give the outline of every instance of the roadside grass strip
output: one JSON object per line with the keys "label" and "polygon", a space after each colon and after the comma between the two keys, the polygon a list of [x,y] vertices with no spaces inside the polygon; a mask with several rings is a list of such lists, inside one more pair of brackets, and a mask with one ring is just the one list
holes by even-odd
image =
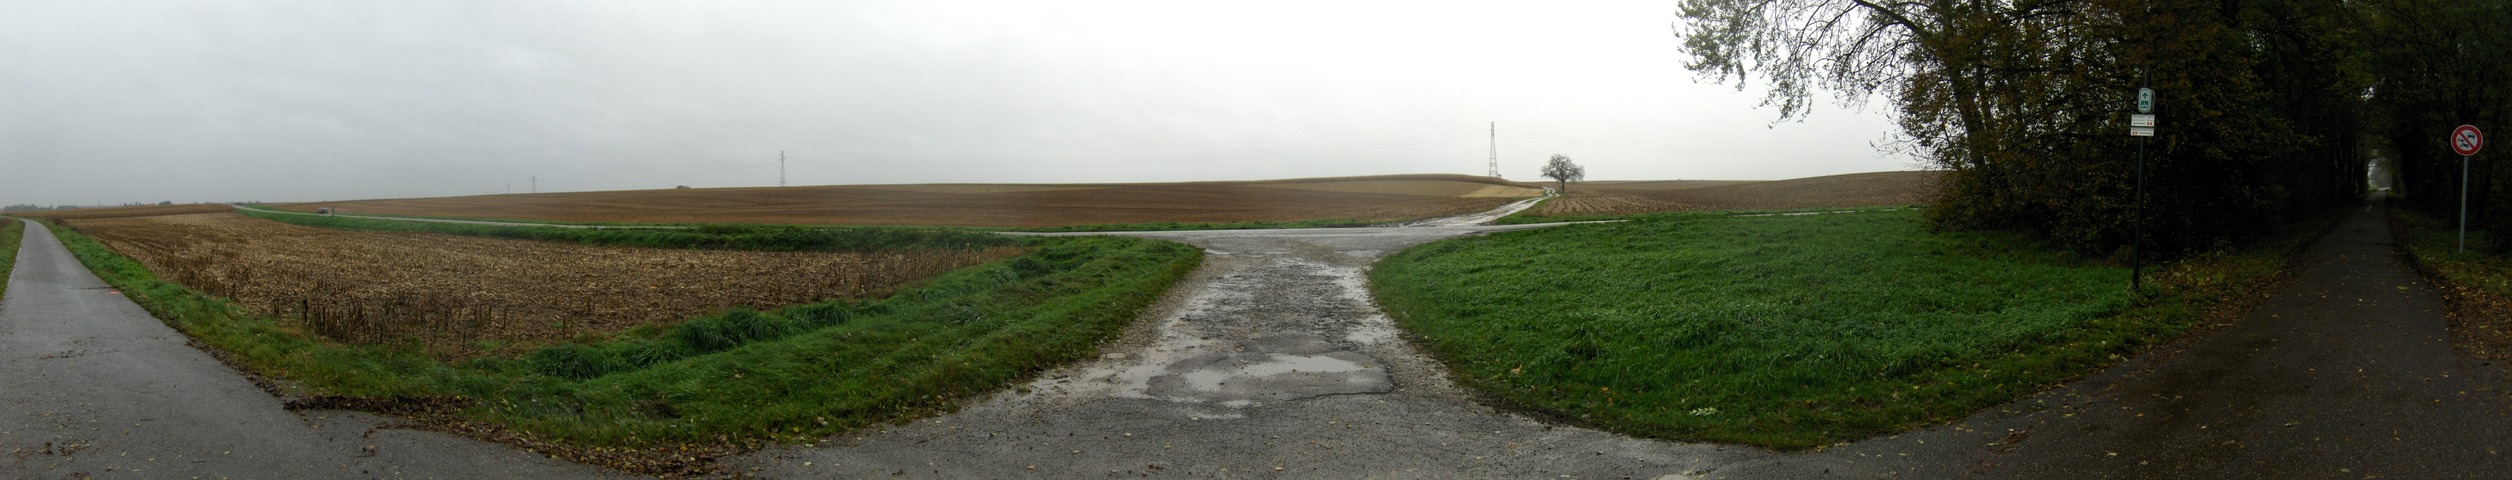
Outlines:
{"label": "roadside grass strip", "polygon": [[282,320],[258,316],[230,302],[160,279],[141,265],[68,228],[54,227],[65,244],[88,267],[151,312],[250,370],[291,383],[299,395],[334,398],[337,405],[378,405],[393,413],[435,412],[455,430],[470,430],[556,455],[652,474],[702,473],[708,457],[768,441],[803,442],[846,431],[948,411],[971,398],[1010,386],[1052,366],[1088,357],[1200,262],[1201,250],[1177,243],[1115,237],[1007,238],[968,232],[755,231],[693,232],[627,231],[481,232],[481,226],[432,224],[408,227],[513,238],[540,238],[710,248],[909,248],[991,242],[1014,242],[1033,249],[1026,255],[949,272],[878,299],[833,301],[758,311],[738,309],[667,327],[645,327],[611,337],[551,347],[514,358],[487,358],[452,364],[435,361],[410,345],[356,346],[321,340]]}
{"label": "roadside grass strip", "polygon": [[0,217],[0,296],[5,296],[6,289],[13,271],[15,261],[21,243],[24,226],[22,222],[14,218]]}
{"label": "roadside grass strip", "polygon": [[1941,423],[2049,388],[2242,309],[2317,231],[2290,233],[2254,248],[2191,259],[2148,277],[2153,296],[2137,307],[2127,291],[2127,270],[2062,253],[2019,236],[1984,232],[1932,233],[1917,209],[1815,215],[1741,217],[1722,212],[1629,216],[1630,222],[1499,233],[1423,244],[1383,260],[1370,274],[1379,302],[1461,382],[1511,406],[1628,434],[1789,448],[1812,447]]}
{"label": "roadside grass strip", "polygon": [[2505,361],[2512,360],[2512,261],[2496,253],[2495,237],[2484,232],[2469,232],[2466,252],[2460,250],[2456,219],[2438,217],[2394,205],[2391,210],[2391,227],[2408,262],[2425,276],[2439,284],[2451,306],[2451,327],[2456,344],[2473,354],[2509,368]]}

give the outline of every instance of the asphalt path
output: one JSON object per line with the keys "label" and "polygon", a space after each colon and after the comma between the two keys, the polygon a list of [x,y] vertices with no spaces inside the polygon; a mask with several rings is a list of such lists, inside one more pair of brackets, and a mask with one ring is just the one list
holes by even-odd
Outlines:
{"label": "asphalt path", "polygon": [[29,222],[0,312],[0,452],[0,478],[534,478],[603,476],[603,471],[467,438],[428,432],[377,427],[388,420],[354,411],[286,411],[281,402],[187,342],[189,338],[171,329],[108,286],[77,262],[42,224]]}

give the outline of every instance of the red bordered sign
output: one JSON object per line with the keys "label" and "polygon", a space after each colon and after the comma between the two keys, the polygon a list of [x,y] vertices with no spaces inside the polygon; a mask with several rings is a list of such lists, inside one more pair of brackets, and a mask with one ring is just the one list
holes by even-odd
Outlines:
{"label": "red bordered sign", "polygon": [[2472,156],[2479,152],[2484,143],[2482,134],[2477,127],[2470,125],[2462,125],[2455,129],[2449,139],[2453,152],[2463,156]]}

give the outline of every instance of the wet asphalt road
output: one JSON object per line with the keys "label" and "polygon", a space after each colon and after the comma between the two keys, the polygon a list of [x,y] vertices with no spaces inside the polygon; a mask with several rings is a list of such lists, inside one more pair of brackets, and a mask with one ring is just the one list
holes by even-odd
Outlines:
{"label": "wet asphalt road", "polygon": [[372,428],[383,420],[363,413],[333,411],[295,412],[224,365],[187,344],[187,339],[105,285],[77,262],[41,224],[29,223],[0,311],[0,453],[0,478],[532,478],[601,476],[602,471],[468,438],[419,431]]}

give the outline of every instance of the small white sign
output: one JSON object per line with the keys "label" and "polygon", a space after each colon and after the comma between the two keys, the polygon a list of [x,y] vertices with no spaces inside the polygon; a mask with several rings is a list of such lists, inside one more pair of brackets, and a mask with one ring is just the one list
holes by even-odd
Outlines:
{"label": "small white sign", "polygon": [[2135,127],[2157,127],[2155,115],[2149,114],[2131,114],[2130,126]]}
{"label": "small white sign", "polygon": [[2132,127],[2130,130],[2130,136],[2147,137],[2154,136],[2156,131],[2154,127]]}

